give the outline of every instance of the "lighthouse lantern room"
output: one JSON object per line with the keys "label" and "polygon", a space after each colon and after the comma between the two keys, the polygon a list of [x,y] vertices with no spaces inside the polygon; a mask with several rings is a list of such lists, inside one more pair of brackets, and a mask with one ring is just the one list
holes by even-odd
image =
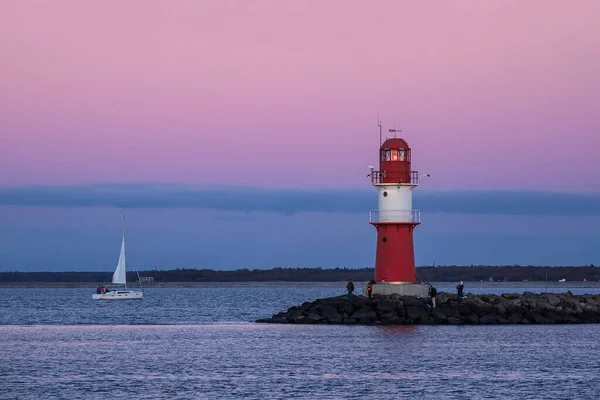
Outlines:
{"label": "lighthouse lantern room", "polygon": [[427,296],[428,286],[417,282],[415,263],[413,239],[413,232],[416,226],[420,224],[420,211],[413,209],[412,200],[412,192],[418,185],[419,173],[411,169],[411,149],[404,138],[387,138],[380,147],[379,154],[379,171],[371,166],[369,176],[378,193],[378,208],[370,211],[370,223],[376,228],[377,236],[375,271],[373,290],[373,294],[393,294],[421,296]]}

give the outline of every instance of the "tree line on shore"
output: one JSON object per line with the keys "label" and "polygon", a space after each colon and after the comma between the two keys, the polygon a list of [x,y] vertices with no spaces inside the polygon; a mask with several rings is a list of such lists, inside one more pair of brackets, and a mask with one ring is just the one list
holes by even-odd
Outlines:
{"label": "tree line on shore", "polygon": [[[179,268],[172,270],[153,270],[139,271],[140,275],[156,282],[253,282],[276,281],[305,282],[318,281],[345,281],[349,279],[356,281],[367,281],[373,279],[375,269],[371,268],[352,269],[348,268],[278,268],[269,269],[247,269],[225,270],[197,269]],[[417,278],[422,281],[441,282],[470,281],[505,281],[509,282],[524,281],[557,281],[563,279],[570,281],[598,281],[600,277],[600,268],[593,265],[565,267],[531,266],[456,266],[447,266],[417,267]],[[74,282],[111,282],[112,272],[16,272],[0,272],[0,283],[35,282],[65,283]],[[137,272],[127,272],[127,281],[137,282]]]}

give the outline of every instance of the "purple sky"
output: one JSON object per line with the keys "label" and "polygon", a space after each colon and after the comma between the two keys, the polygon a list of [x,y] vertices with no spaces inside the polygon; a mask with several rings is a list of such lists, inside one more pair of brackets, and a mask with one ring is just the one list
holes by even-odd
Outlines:
{"label": "purple sky", "polygon": [[600,106],[600,1],[441,1],[434,3],[407,1],[190,1],[103,1],[99,2],[7,0],[0,5],[0,186],[143,181],[207,184],[220,183],[275,187],[367,187],[365,168],[377,159],[377,113],[381,114],[386,129],[396,124],[412,146],[415,168],[432,173],[428,188],[525,188],[559,190],[599,190]]}
{"label": "purple sky", "polygon": [[[0,270],[86,269],[113,271],[120,244],[120,204],[127,204],[130,224],[132,268],[174,267],[243,268],[285,266],[363,267],[374,263],[375,231],[368,223],[368,210],[377,198],[366,176],[368,164],[376,164],[378,143],[377,114],[386,128],[400,127],[413,150],[413,167],[432,174],[415,193],[415,208],[422,208],[422,225],[414,232],[417,264],[600,264],[600,217],[596,206],[600,193],[600,29],[598,0],[478,0],[434,1],[164,0],[47,1],[5,0],[0,1]],[[217,184],[221,193],[197,189]]]}

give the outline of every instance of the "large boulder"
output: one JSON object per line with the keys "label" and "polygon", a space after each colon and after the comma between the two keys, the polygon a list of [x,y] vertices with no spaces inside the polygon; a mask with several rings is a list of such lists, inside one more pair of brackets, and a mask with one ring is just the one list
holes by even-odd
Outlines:
{"label": "large boulder", "polygon": [[415,306],[417,307],[421,307],[425,306],[426,303],[427,305],[427,301],[428,300],[419,298],[408,296],[404,296],[403,298],[402,296],[402,301],[405,307]]}
{"label": "large boulder", "polygon": [[436,323],[436,322],[435,318],[427,314],[420,316],[420,318],[419,323],[423,325],[435,325]]}
{"label": "large boulder", "polygon": [[590,296],[584,299],[586,304],[595,305],[593,306],[600,307],[600,296],[597,296],[593,295],[595,296]]}
{"label": "large boulder", "polygon": [[342,302],[338,303],[338,307],[337,308],[339,312],[343,314],[344,313],[351,314],[355,309],[352,303],[345,301],[346,302]]}
{"label": "large boulder", "polygon": [[479,324],[487,325],[492,324],[498,324],[497,319],[495,315],[485,315],[479,318]]}
{"label": "large boulder", "polygon": [[376,306],[377,311],[383,313],[387,313],[395,311],[397,307],[397,303],[390,301],[383,301],[379,303]]}
{"label": "large boulder", "polygon": [[269,321],[265,321],[267,322],[276,323],[289,323],[288,319],[287,318],[287,313],[281,312],[272,317]]}
{"label": "large boulder", "polygon": [[305,318],[305,316],[302,310],[297,310],[293,311],[287,315],[287,320],[292,323],[296,323],[304,318]]}
{"label": "large boulder", "polygon": [[522,314],[518,313],[509,313],[508,318],[507,316],[508,321],[512,324],[520,324],[523,318],[522,319]]}
{"label": "large boulder", "polygon": [[288,317],[288,321],[292,323],[299,324],[304,324],[308,322],[307,317],[303,315],[298,315],[300,316],[295,316],[292,318]]}
{"label": "large boulder", "polygon": [[491,304],[495,304],[503,300],[502,299],[500,296],[499,296],[491,294],[487,294],[485,295],[480,295],[479,298],[485,303]]}
{"label": "large boulder", "polygon": [[394,312],[390,312],[388,313],[383,315],[380,319],[381,323],[384,325],[402,325],[406,324],[406,319],[403,318],[399,316]]}
{"label": "large boulder", "polygon": [[494,309],[496,314],[503,316],[505,315],[507,311],[505,303],[500,302],[500,303],[495,304]]}
{"label": "large boulder", "polygon": [[525,313],[523,317],[530,321],[531,323],[538,324],[551,324],[555,322],[551,319],[536,312],[528,311],[530,312]]}
{"label": "large boulder", "polygon": [[548,318],[554,322],[555,323],[562,323],[563,321],[562,316],[555,312],[555,311],[548,309],[546,311],[545,309],[542,313],[543,316]]}
{"label": "large boulder", "polygon": [[463,304],[469,307],[473,312],[479,316],[483,315],[484,312],[485,304],[478,300],[471,300],[473,301],[468,301],[464,303]]}
{"label": "large boulder", "polygon": [[406,308],[402,305],[404,304],[400,303],[397,308],[395,312],[400,316],[402,317],[406,317]]}
{"label": "large boulder", "polygon": [[370,324],[374,322],[377,318],[377,313],[370,308],[371,307],[365,306],[355,312],[351,315],[351,318],[355,319],[358,323]]}
{"label": "large boulder", "polygon": [[561,316],[563,323],[570,324],[574,324],[581,323],[581,320],[571,315],[567,314],[562,314]]}
{"label": "large boulder", "polygon": [[299,322],[297,323],[314,324],[326,324],[327,322],[325,318],[317,314],[310,314],[307,316]]}
{"label": "large boulder", "polygon": [[581,318],[583,321],[581,322],[585,322],[596,323],[600,322],[600,315],[597,313],[587,310],[586,310],[581,313]]}
{"label": "large boulder", "polygon": [[414,321],[418,321],[419,320],[424,316],[428,315],[427,311],[424,307],[420,306],[408,306],[406,310],[407,316]]}
{"label": "large boulder", "polygon": [[558,306],[561,302],[561,301],[558,296],[549,293],[544,295],[548,303],[552,306]]}
{"label": "large boulder", "polygon": [[460,318],[461,314],[459,310],[456,306],[457,305],[449,305],[445,304],[441,307],[438,308],[443,311],[448,317],[453,317]]}
{"label": "large boulder", "polygon": [[438,324],[445,324],[448,318],[448,314],[447,316],[442,310],[438,308],[434,308],[432,314],[432,315],[434,319]]}
{"label": "large boulder", "polygon": [[448,317],[446,321],[447,324],[454,325],[460,325],[464,324],[464,321],[456,317]]}
{"label": "large boulder", "polygon": [[517,314],[522,315],[526,312],[530,310],[529,309],[521,305],[517,304],[513,304],[509,306],[508,311],[509,314]]}
{"label": "large boulder", "polygon": [[329,305],[325,305],[327,306],[322,307],[320,311],[321,315],[330,323],[334,324],[338,324],[342,323],[343,319],[342,314],[339,313],[336,307]]}
{"label": "large boulder", "polygon": [[460,314],[460,315],[465,316],[470,314],[473,312],[471,308],[468,305],[461,303],[457,305],[457,308]]}

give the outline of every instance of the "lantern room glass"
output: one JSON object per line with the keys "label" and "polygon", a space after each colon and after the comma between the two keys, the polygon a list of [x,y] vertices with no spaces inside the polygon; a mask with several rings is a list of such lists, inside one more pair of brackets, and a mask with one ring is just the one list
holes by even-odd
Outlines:
{"label": "lantern room glass", "polygon": [[403,148],[397,149],[385,149],[381,150],[381,161],[387,161],[385,162],[393,161],[391,162],[398,161],[403,162],[407,161],[410,162],[410,151]]}

